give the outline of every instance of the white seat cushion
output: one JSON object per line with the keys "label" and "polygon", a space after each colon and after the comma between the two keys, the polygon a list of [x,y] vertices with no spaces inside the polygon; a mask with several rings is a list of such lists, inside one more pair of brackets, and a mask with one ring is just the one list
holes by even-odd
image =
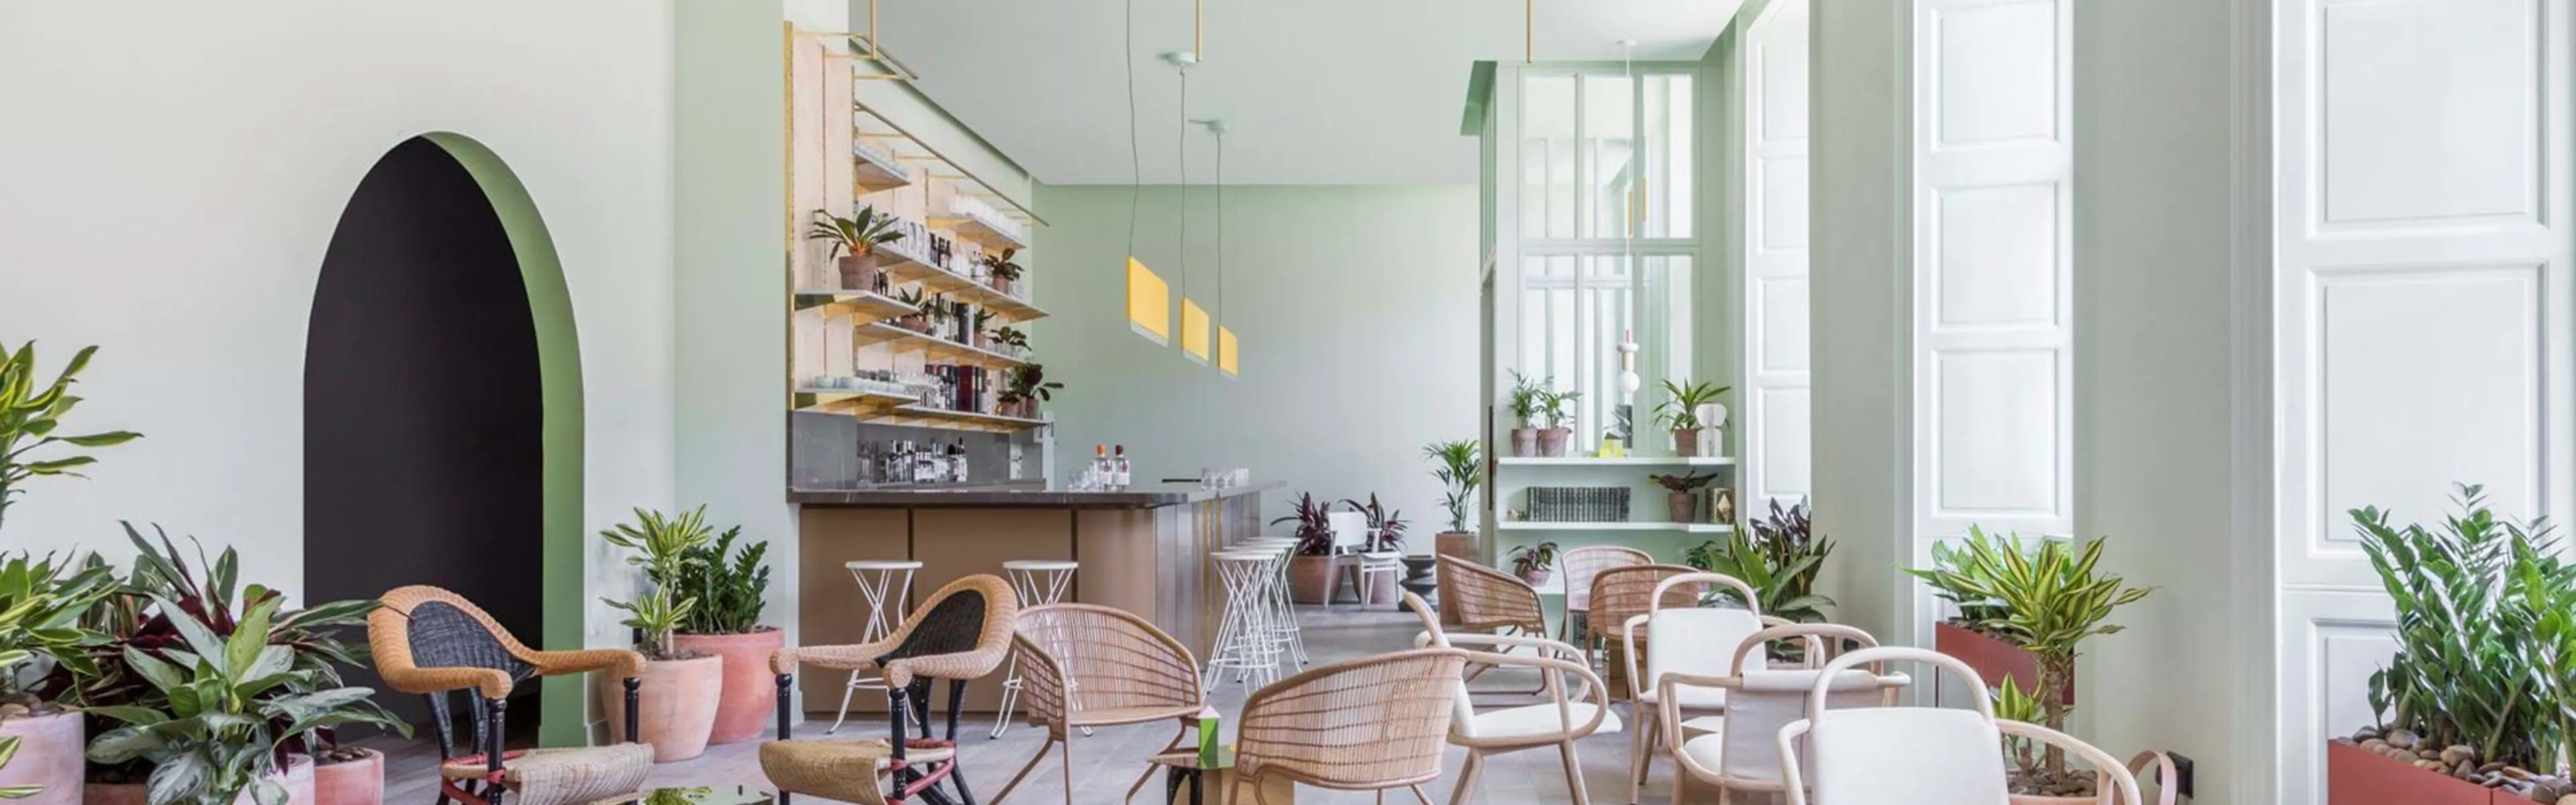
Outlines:
{"label": "white seat cushion", "polygon": [[1726,736],[1720,732],[1711,732],[1690,738],[1681,745],[1681,752],[1689,758],[1691,762],[1702,769],[1717,770],[1721,768],[1721,748]]}
{"label": "white seat cushion", "polygon": [[[1459,725],[1459,732],[1462,736],[1487,739],[1551,734],[1582,726],[1593,718],[1594,705],[1588,702],[1568,704],[1565,713],[1572,723],[1565,723],[1556,704],[1549,703],[1490,709],[1476,713],[1473,718]],[[1624,729],[1616,711],[1605,713],[1596,734],[1616,733]]]}
{"label": "white seat cushion", "polygon": [[[1682,685],[1675,690],[1680,700],[1679,705],[1686,710],[1711,710],[1725,707],[1727,693],[1726,689],[1692,685]],[[1638,692],[1638,700],[1647,705],[1659,704],[1659,687],[1645,687]]]}
{"label": "white seat cushion", "polygon": [[2008,800],[2003,754],[1999,751],[2000,731],[1977,712],[1916,707],[1834,709],[1821,714],[1807,740],[1807,765],[1816,803],[1901,802],[1911,805],[2000,805]]}

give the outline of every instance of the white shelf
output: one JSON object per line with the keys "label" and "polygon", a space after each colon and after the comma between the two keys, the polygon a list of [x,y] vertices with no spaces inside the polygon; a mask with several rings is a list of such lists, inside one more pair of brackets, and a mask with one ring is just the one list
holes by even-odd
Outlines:
{"label": "white shelf", "polygon": [[1631,456],[1614,457],[1501,457],[1496,460],[1503,466],[1733,466],[1737,460],[1732,457]]}
{"label": "white shelf", "polygon": [[1709,523],[1641,522],[1572,522],[1510,521],[1499,522],[1498,529],[1506,531],[1602,531],[1669,532],[1719,534],[1733,533],[1735,526]]}

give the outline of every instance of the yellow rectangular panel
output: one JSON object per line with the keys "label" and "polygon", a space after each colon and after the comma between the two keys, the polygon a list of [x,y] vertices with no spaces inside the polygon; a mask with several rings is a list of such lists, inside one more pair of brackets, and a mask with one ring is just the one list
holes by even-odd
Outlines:
{"label": "yellow rectangular panel", "polygon": [[1167,345],[1170,334],[1170,301],[1168,284],[1139,260],[1131,256],[1127,261],[1127,291],[1128,313],[1133,330],[1160,345]]}
{"label": "yellow rectangular panel", "polygon": [[1203,365],[1209,360],[1209,335],[1210,319],[1206,311],[1191,300],[1185,297],[1181,303],[1181,345],[1187,357]]}
{"label": "yellow rectangular panel", "polygon": [[1238,375],[1237,352],[1237,339],[1229,328],[1219,327],[1217,340],[1218,344],[1218,369],[1230,376]]}

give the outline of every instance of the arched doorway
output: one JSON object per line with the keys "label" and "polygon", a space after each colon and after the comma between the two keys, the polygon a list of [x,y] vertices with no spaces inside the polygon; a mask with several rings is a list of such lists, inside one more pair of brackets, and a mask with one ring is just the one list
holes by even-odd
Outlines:
{"label": "arched doorway", "polygon": [[[372,597],[404,583],[447,587],[477,602],[522,640],[547,647],[578,647],[581,637],[579,377],[568,300],[557,261],[532,201],[496,155],[467,137],[433,133],[397,144],[368,171],[346,205],[322,265],[308,332],[305,380],[305,560],[307,601]],[[580,743],[584,701],[577,679],[545,685],[539,728],[546,744]],[[417,722],[428,716],[418,697],[387,694],[384,703]]]}

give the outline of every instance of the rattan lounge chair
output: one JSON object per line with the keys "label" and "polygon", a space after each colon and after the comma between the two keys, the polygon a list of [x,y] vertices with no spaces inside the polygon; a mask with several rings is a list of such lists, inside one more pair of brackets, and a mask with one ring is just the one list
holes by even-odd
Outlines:
{"label": "rattan lounge chair", "polygon": [[1435,582],[1444,615],[1440,620],[1455,632],[1490,632],[1505,629],[1533,636],[1544,636],[1547,632],[1542,605],[1536,590],[1520,579],[1480,564],[1443,554],[1439,559]]}
{"label": "rattan lounge chair", "polygon": [[[964,690],[969,681],[992,673],[1004,662],[1019,609],[1018,599],[1003,578],[974,574],[941,587],[885,640],[865,644],[785,648],[773,654],[771,663],[779,690],[776,740],[760,745],[760,766],[779,791],[782,805],[797,792],[866,805],[887,805],[917,798],[936,805],[974,800],[956,766],[955,740]],[[789,741],[793,675],[806,665],[844,672],[859,671],[885,680],[890,706],[888,739]],[[925,719],[917,739],[905,736],[913,711],[928,713],[932,682],[950,680],[946,739],[933,739]],[[955,790],[955,799],[936,787],[943,779]]]}
{"label": "rattan lounge chair", "polygon": [[[1469,803],[1479,792],[1479,773],[1490,755],[1554,746],[1560,753],[1569,790],[1576,805],[1590,802],[1580,774],[1575,742],[1598,731],[1619,732],[1622,723],[1607,705],[1606,686],[1590,669],[1583,650],[1569,644],[1540,637],[1445,632],[1420,598],[1407,591],[1402,598],[1422,620],[1425,631],[1416,637],[1416,646],[1441,648],[1484,647],[1490,651],[1471,654],[1471,660],[1497,667],[1524,667],[1541,674],[1544,702],[1479,710],[1470,702],[1463,673],[1458,681],[1449,743],[1467,749],[1467,757],[1450,802],[1454,805]],[[1533,649],[1535,656],[1506,655],[1506,651]],[[1574,676],[1579,686],[1569,690],[1567,676]]]}
{"label": "rattan lounge chair", "polygon": [[1411,790],[1424,805],[1431,803],[1420,785],[1439,778],[1444,743],[1454,717],[1454,691],[1469,654],[1457,649],[1417,649],[1321,665],[1262,688],[1249,696],[1242,713],[1236,768],[1226,800],[1241,805],[1261,805],[1265,793],[1290,784],[1354,791]]}
{"label": "rattan lounge chair", "polygon": [[[1122,610],[1090,604],[1054,604],[1021,611],[1014,640],[1022,682],[1022,704],[1031,719],[1047,731],[1048,740],[991,802],[1000,805],[1052,749],[1062,745],[1066,803],[1073,803],[1070,732],[1077,729],[1171,721],[1180,728],[1158,755],[1181,746],[1182,737],[1190,734],[1205,705],[1195,659],[1183,645],[1142,618]],[[1130,799],[1152,776],[1150,766],[1127,792]]]}
{"label": "rattan lounge chair", "polygon": [[[390,689],[426,696],[439,732],[440,805],[452,799],[467,805],[502,805],[506,792],[518,795],[513,805],[569,805],[631,795],[639,790],[652,762],[653,748],[638,742],[638,695],[643,659],[636,651],[617,649],[539,651],[523,645],[478,606],[445,589],[416,585],[392,589],[380,598],[385,605],[368,615],[368,639],[374,667]],[[507,751],[503,743],[507,698],[518,682],[531,678],[584,673],[607,670],[621,680],[627,704],[623,743],[594,747]],[[450,724],[449,693],[467,690],[474,706],[472,751],[459,755]]]}
{"label": "rattan lounge chair", "polygon": [[1617,567],[1654,564],[1654,557],[1641,550],[1617,545],[1589,545],[1571,548],[1564,552],[1560,561],[1564,578],[1564,614],[1558,629],[1558,639],[1563,642],[1581,642],[1587,650],[1598,650],[1587,625],[1592,582],[1600,572]]}

